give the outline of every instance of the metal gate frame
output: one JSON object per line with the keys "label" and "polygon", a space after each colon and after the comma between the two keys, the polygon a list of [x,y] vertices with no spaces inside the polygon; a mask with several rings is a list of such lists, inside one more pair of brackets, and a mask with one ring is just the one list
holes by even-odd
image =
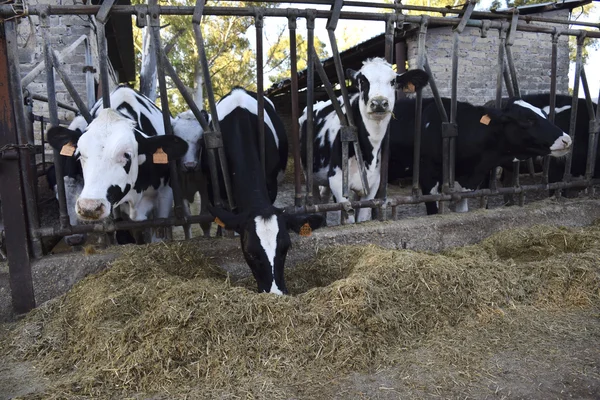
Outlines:
{"label": "metal gate frame", "polygon": [[[567,159],[563,182],[548,183],[546,165],[542,184],[520,186],[516,167],[512,187],[482,189],[469,192],[453,193],[455,155],[457,87],[459,36],[467,26],[479,28],[486,34],[490,30],[499,31],[496,106],[500,108],[503,82],[510,95],[520,93],[511,51],[515,31],[538,32],[550,35],[552,40],[552,68],[550,104],[550,119],[555,117],[557,46],[559,35],[577,37],[577,53],[572,112],[576,117],[579,82],[583,83],[588,111],[594,119],[590,122],[589,143],[595,145],[600,127],[600,106],[594,111],[582,61],[582,46],[586,37],[600,38],[600,32],[535,25],[530,22],[539,22],[600,28],[600,24],[559,20],[513,14],[509,16],[494,13],[474,11],[475,1],[469,0],[461,10],[354,1],[296,0],[292,3],[328,5],[331,10],[249,7],[204,7],[204,0],[197,1],[196,6],[160,6],[153,0],[146,5],[126,6],[114,5],[114,0],[105,0],[101,6],[83,5],[61,6],[33,5],[25,8],[10,4],[0,4],[0,82],[9,82],[0,86],[0,152],[1,156],[0,193],[3,200],[2,209],[8,234],[7,240],[13,307],[17,313],[27,312],[35,306],[30,263],[32,258],[41,256],[40,245],[42,237],[91,232],[113,232],[119,229],[178,226],[213,220],[210,215],[184,216],[176,162],[170,162],[175,204],[175,217],[138,222],[108,222],[73,226],[69,225],[61,165],[56,162],[60,217],[60,227],[40,227],[36,209],[31,164],[34,135],[28,136],[16,42],[16,19],[28,15],[40,16],[44,44],[44,66],[47,77],[47,99],[51,125],[59,125],[54,86],[54,70],[59,75],[81,114],[90,122],[90,96],[86,105],[60,66],[60,55],[49,45],[47,20],[50,15],[94,15],[97,22],[101,81],[104,107],[110,107],[106,40],[104,34],[105,23],[111,14],[135,15],[139,27],[149,25],[157,54],[159,88],[166,134],[172,134],[166,90],[165,72],[170,76],[203,129],[213,183],[218,181],[218,163],[225,173],[228,208],[235,208],[226,170],[226,164],[200,24],[202,15],[254,17],[256,30],[258,114],[264,116],[264,98],[262,58],[264,17],[287,18],[290,41],[292,92],[292,119],[298,120],[298,88],[296,36],[297,18],[307,21],[308,61],[307,69],[308,159],[313,155],[312,142],[315,68],[333,103],[337,105],[337,100],[314,50],[314,28],[316,19],[327,19],[327,29],[334,58],[338,82],[345,81],[335,34],[338,19],[381,21],[385,23],[385,58],[393,64],[393,33],[395,27],[407,23],[419,25],[418,50],[418,66],[430,74],[430,86],[443,121],[443,182],[441,195],[422,195],[418,187],[420,159],[422,92],[416,94],[416,121],[412,196],[387,197],[387,168],[389,156],[389,134],[382,147],[382,178],[377,199],[330,204],[313,204],[312,187],[312,163],[308,163],[306,171],[306,198],[302,192],[298,125],[293,124],[291,142],[294,150],[295,204],[285,209],[287,213],[333,211],[364,207],[376,209],[379,220],[385,220],[390,206],[392,219],[397,219],[397,206],[438,200],[444,213],[447,201],[479,197],[483,203],[490,195],[519,194],[521,203],[525,192],[554,189],[588,188],[591,196],[599,179],[592,179],[596,146],[590,146],[584,180],[573,180],[570,173],[571,157]],[[159,29],[160,15],[192,15],[192,25],[201,62],[214,130],[210,129],[167,58],[161,44]],[[450,116],[444,110],[426,55],[425,41],[429,23],[453,27],[452,88]],[[356,150],[356,130],[350,114],[344,118],[340,107],[336,107],[343,125],[343,155],[344,191],[348,192],[348,145],[352,142]],[[402,11],[435,12],[443,15],[454,14],[460,17],[451,19],[424,15],[405,15]],[[386,12],[344,12],[343,6],[382,9]],[[264,124],[260,125],[261,161],[264,165]],[[344,85],[340,85],[344,104],[348,105],[348,95]],[[215,204],[224,205],[217,184]],[[569,134],[573,137],[576,119],[572,117]],[[55,160],[60,156],[55,149]]]}

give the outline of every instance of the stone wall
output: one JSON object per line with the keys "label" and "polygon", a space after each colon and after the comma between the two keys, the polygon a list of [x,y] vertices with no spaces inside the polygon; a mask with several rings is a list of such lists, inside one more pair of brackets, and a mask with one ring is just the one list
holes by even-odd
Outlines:
{"label": "stone wall", "polygon": [[[499,31],[490,29],[486,38],[481,38],[481,30],[477,28],[467,27],[459,37],[458,83],[458,100],[479,104],[495,99],[496,89],[497,63],[499,40]],[[550,34],[517,31],[512,51],[521,95],[542,92],[550,90],[551,60],[552,43]],[[451,97],[451,82],[453,35],[451,27],[429,27],[426,42],[427,55],[431,69],[441,95],[447,97]],[[568,80],[569,62],[568,37],[560,35],[558,46],[557,79],[557,93],[568,94]],[[417,63],[417,35],[407,38],[407,48],[409,68],[415,68]],[[568,9],[538,14],[547,18],[570,18]],[[433,96],[428,86],[424,91],[424,96]],[[503,97],[508,94],[503,87]]]}

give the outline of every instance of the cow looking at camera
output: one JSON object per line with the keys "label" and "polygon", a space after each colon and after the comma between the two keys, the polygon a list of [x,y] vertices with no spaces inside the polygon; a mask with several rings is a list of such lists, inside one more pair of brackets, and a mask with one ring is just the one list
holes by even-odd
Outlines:
{"label": "cow looking at camera", "polygon": [[134,221],[146,220],[155,209],[157,217],[164,218],[169,216],[173,200],[172,190],[169,184],[169,170],[168,161],[180,158],[187,150],[187,143],[176,136],[166,136],[162,119],[162,111],[147,98],[129,87],[119,86],[111,95],[111,103],[114,108],[101,109],[101,102],[95,106],[92,114],[94,118],[83,132],[62,127],[52,127],[47,133],[48,142],[56,149],[70,157],[75,157],[81,164],[84,182],[81,192],[75,203],[75,213],[81,221],[99,221],[107,218],[115,206],[127,205],[129,218]]}
{"label": "cow looking at camera", "polygon": [[[259,138],[258,104],[255,93],[237,88],[218,101],[217,110],[233,193],[236,208],[232,211],[211,207],[210,212],[219,219],[218,223],[228,229],[234,230],[240,235],[242,252],[258,284],[258,291],[279,294],[287,293],[284,277],[284,264],[291,242],[288,230],[299,231],[304,226],[315,229],[321,226],[322,220],[321,215],[299,215],[287,214],[273,206],[277,193],[278,176],[284,172],[287,162],[287,138],[284,127],[271,102],[264,99],[265,169],[261,165]],[[203,169],[209,179],[208,166],[204,156]],[[220,181],[220,193],[225,194],[224,183]],[[212,198],[213,181],[209,188],[209,196]]]}
{"label": "cow looking at camera", "polygon": [[[358,141],[362,154],[368,182],[367,192],[364,194],[360,176],[360,169],[353,146],[349,146],[349,189],[353,191],[363,200],[374,199],[380,183],[380,160],[381,146],[394,109],[396,88],[420,89],[428,83],[428,75],[422,70],[412,70],[402,74],[396,74],[389,63],[380,58],[366,60],[359,71],[348,69],[346,75],[358,89],[358,93],[353,94],[349,99],[353,116],[358,132]],[[314,104],[314,160],[307,160],[306,140],[307,120],[306,108],[299,120],[301,137],[301,160],[305,169],[308,161],[313,163],[315,194],[319,185],[324,187],[322,202],[328,202],[329,188],[337,202],[348,202],[349,198],[342,195],[342,157],[341,124],[330,100]],[[363,221],[370,219],[370,209],[360,209],[356,220]],[[342,104],[342,111],[347,114],[346,105]],[[349,216],[349,222],[354,222],[354,216]]]}

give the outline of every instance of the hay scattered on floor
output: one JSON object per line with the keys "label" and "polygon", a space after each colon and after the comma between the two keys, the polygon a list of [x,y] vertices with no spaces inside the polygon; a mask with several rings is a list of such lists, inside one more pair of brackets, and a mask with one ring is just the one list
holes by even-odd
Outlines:
{"label": "hay scattered on floor", "polygon": [[52,377],[60,396],[83,395],[108,398],[115,394],[163,391],[182,393],[194,386],[202,386],[206,393],[283,398],[282,387],[294,387],[345,372],[366,370],[372,366],[400,361],[403,349],[414,348],[427,337],[463,324],[486,324],[503,316],[518,304],[545,308],[589,307],[600,304],[600,226],[575,229],[544,227],[504,231],[476,245],[435,254],[390,250],[372,246],[341,246],[321,250],[314,260],[287,271],[287,282],[293,296],[258,294],[238,283],[231,283],[221,269],[204,257],[196,241],[128,248],[109,270],[88,278],[58,300],[36,310],[12,332],[12,354],[35,362]]}

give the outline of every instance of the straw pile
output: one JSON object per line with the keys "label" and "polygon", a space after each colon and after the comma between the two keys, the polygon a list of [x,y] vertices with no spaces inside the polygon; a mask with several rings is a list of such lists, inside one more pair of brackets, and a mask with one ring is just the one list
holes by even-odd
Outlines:
{"label": "straw pile", "polygon": [[123,397],[127,394],[165,392],[179,396],[198,386],[205,396],[290,397],[290,391],[300,394],[303,387],[315,382],[323,384],[333,376],[354,371],[366,371],[376,366],[402,363],[402,353],[441,332],[474,324],[490,326],[517,305],[533,305],[539,309],[582,308],[600,305],[600,226],[577,229],[546,227],[501,232],[476,245],[436,254],[390,250],[372,246],[344,246],[322,249],[313,261],[287,270],[287,280],[292,296],[256,294],[252,278],[235,283],[203,256],[198,244],[192,241],[129,248],[107,271],[88,278],[58,300],[36,310],[13,331],[8,346],[13,356],[33,360],[53,379],[55,392],[48,392],[43,398],[85,395],[97,398]]}

